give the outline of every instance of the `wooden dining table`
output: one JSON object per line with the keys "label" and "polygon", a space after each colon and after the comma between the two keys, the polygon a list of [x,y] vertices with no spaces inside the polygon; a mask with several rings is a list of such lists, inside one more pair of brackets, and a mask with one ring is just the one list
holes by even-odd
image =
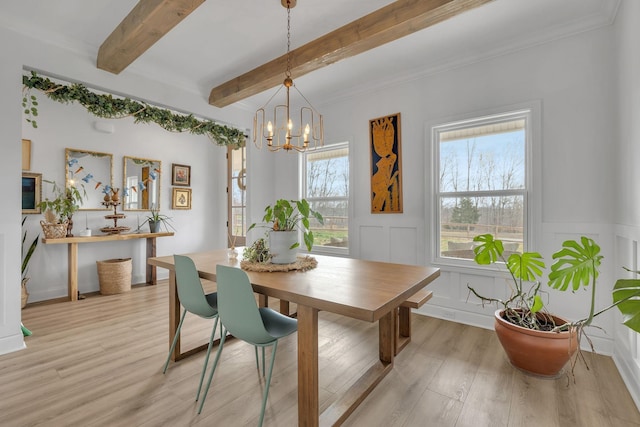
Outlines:
{"label": "wooden dining table", "polygon": [[[398,308],[405,301],[437,278],[440,273],[439,268],[318,255],[312,255],[318,262],[317,267],[307,271],[275,272],[247,272],[255,292],[265,297],[272,297],[297,304],[298,336],[298,426],[341,425],[346,419],[393,367],[395,354],[394,339],[398,326]],[[321,310],[369,322],[379,322],[379,356],[375,363],[339,398],[320,414],[319,407],[318,338],[318,314]],[[175,279],[174,256],[148,258],[149,265],[169,269],[169,332],[169,344],[173,340],[180,316],[180,308]],[[240,260],[228,260],[227,249],[187,254],[194,262],[201,278],[216,281],[216,264],[240,268]],[[178,343],[172,355],[173,360],[178,360],[200,350],[206,345],[182,352]]]}

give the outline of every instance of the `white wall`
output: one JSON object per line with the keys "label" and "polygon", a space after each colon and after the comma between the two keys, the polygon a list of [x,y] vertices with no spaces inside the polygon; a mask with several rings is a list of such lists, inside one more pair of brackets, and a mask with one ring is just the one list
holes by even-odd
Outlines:
{"label": "white wall", "polygon": [[[640,27],[638,23],[640,15],[640,3],[626,0],[622,2],[616,23],[617,68],[616,73],[618,85],[619,102],[615,113],[618,118],[615,184],[617,198],[614,211],[615,235],[616,267],[625,266],[636,270],[640,270],[640,260],[638,250],[640,242],[640,198],[636,196],[640,191],[640,173],[636,163],[640,156],[640,82],[640,58],[638,54],[640,47]],[[612,332],[615,338],[614,359],[638,406],[640,406],[640,343],[638,334],[621,325],[621,316],[616,313],[615,320],[616,327]],[[616,277],[624,277],[617,270]]]}
{"label": "white wall", "polygon": [[[21,111],[20,103],[22,98],[20,89],[21,67],[18,63],[19,48],[14,44],[2,42],[0,46],[0,55],[2,62],[0,69],[0,90],[3,95],[0,99],[0,127],[2,134],[0,141],[3,154],[0,158],[0,178],[3,183],[0,193],[4,201],[0,206],[0,354],[24,348],[23,338],[20,328],[20,243],[21,239],[20,228],[20,177],[21,149],[19,148]],[[8,40],[10,35],[0,28],[0,40]]]}

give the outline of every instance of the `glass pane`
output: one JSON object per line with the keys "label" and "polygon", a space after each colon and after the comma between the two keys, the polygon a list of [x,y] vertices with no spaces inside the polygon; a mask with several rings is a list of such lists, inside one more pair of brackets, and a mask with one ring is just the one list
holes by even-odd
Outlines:
{"label": "glass pane", "polygon": [[[489,191],[512,189],[521,189],[525,187],[525,130],[521,129],[483,135],[482,131],[486,132],[486,126],[478,126],[457,131],[459,135],[447,135],[455,132],[442,132],[440,136],[440,192]],[[523,120],[518,120],[507,123],[513,123],[515,128]]]}
{"label": "glass pane", "polygon": [[519,252],[523,251],[524,233],[524,195],[514,196],[486,197],[440,197],[440,256],[447,257],[473,259],[473,238],[477,235],[490,233],[504,242],[505,250],[509,252]]}
{"label": "glass pane", "polygon": [[307,185],[306,198],[348,197],[348,191],[349,177],[348,150],[346,149],[337,150],[338,154],[326,151],[310,154],[307,158],[307,162],[306,181]]}
{"label": "glass pane", "polygon": [[348,247],[348,201],[346,200],[332,200],[310,201],[311,208],[319,212],[323,215],[324,225],[321,225],[317,220],[313,219],[310,222],[311,229],[314,235],[314,245],[321,246]]}
{"label": "glass pane", "polygon": [[235,236],[245,236],[246,232],[245,213],[245,207],[234,207],[231,209],[232,215],[231,213],[232,235]]}

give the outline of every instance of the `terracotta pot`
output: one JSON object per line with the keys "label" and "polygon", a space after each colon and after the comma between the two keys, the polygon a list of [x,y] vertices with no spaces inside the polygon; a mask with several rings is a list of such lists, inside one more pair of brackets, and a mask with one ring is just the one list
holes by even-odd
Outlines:
{"label": "terracotta pot", "polygon": [[[510,361],[514,366],[527,372],[546,377],[554,377],[559,375],[562,369],[575,353],[578,347],[577,336],[575,329],[569,331],[555,332],[537,331],[515,325],[502,318],[503,309],[494,312],[495,322],[495,331]],[[553,315],[552,316],[557,325],[562,325],[568,321]]]}

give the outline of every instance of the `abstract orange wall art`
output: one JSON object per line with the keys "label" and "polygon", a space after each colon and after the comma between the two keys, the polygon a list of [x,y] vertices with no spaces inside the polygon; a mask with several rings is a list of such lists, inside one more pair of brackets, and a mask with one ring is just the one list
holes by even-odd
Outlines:
{"label": "abstract orange wall art", "polygon": [[371,149],[371,213],[402,213],[402,186],[400,134],[400,113],[370,120],[369,125]]}

